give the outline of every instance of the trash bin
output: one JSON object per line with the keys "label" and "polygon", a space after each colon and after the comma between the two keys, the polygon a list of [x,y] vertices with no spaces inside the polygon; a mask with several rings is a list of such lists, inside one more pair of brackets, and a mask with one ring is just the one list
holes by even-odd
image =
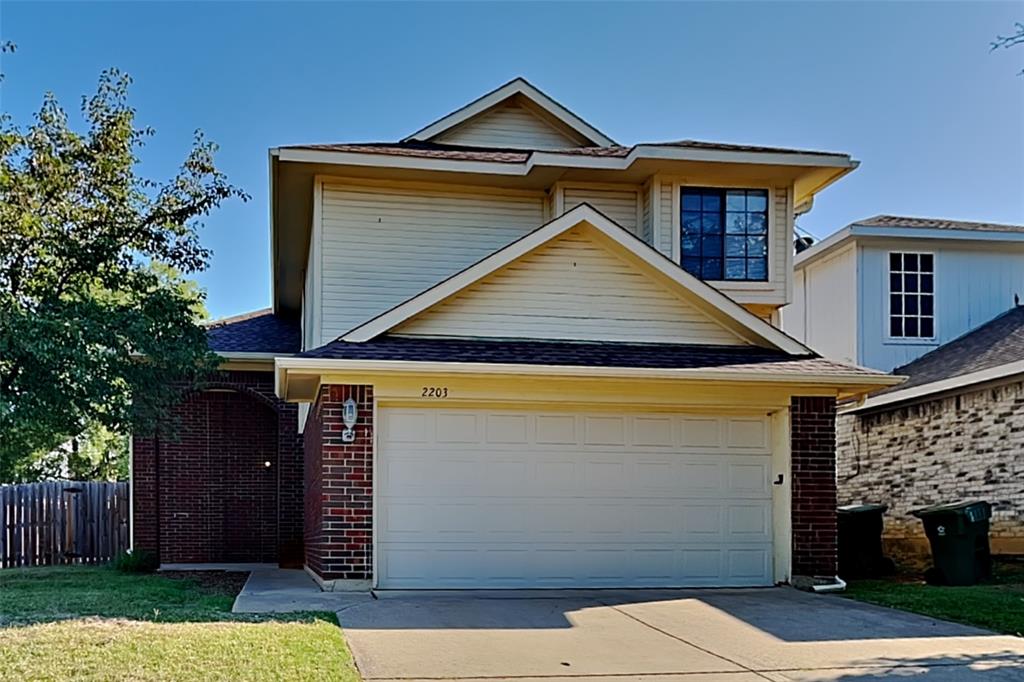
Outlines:
{"label": "trash bin", "polygon": [[882,544],[883,516],[887,509],[887,505],[879,504],[843,505],[837,508],[838,544],[839,574],[844,578],[868,577],[892,574],[895,567],[891,559],[884,556]]}
{"label": "trash bin", "polygon": [[926,579],[931,583],[957,586],[972,585],[991,576],[992,563],[988,536],[991,505],[985,501],[963,501],[924,508],[911,512],[921,519],[931,546],[934,568],[926,574]]}

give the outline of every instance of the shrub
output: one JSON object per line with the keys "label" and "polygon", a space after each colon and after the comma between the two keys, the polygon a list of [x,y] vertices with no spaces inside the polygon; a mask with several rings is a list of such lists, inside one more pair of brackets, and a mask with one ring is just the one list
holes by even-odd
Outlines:
{"label": "shrub", "polygon": [[130,573],[149,573],[153,572],[158,568],[159,564],[155,555],[149,551],[143,550],[138,550],[134,551],[130,549],[120,553],[113,561],[114,568],[121,572]]}

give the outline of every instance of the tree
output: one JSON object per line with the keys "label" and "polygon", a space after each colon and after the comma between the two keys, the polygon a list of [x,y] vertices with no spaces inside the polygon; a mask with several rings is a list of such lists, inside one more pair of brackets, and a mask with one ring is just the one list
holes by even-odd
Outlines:
{"label": "tree", "polygon": [[217,366],[216,356],[207,350],[205,330],[196,320],[205,295],[185,278],[207,267],[211,253],[199,243],[200,219],[231,197],[247,199],[214,165],[215,146],[197,132],[192,148],[174,177],[162,183],[137,176],[138,153],[153,130],[135,128],[135,112],[126,102],[130,78],[114,69],[102,73],[96,94],[82,100],[82,114],[88,129],[83,135],[70,129],[66,114],[52,94],[47,94],[33,123],[21,130],[6,114],[0,117],[0,482],[11,478],[15,469],[40,452],[50,452],[92,427],[124,434],[130,429],[151,432],[182,389],[197,385]]}
{"label": "tree", "polygon": [[[1015,22],[1015,32],[1006,36],[998,35],[995,40],[990,43],[990,51],[994,51],[1001,48],[1006,49],[1020,45],[1024,45],[1024,23],[1020,22]],[[1017,74],[1024,76],[1024,68]]]}

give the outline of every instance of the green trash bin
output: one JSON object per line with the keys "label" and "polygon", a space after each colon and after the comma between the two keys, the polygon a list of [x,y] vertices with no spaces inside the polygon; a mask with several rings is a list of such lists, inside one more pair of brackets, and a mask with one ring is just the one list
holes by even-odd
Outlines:
{"label": "green trash bin", "polygon": [[972,585],[991,576],[992,563],[988,536],[991,505],[985,501],[965,501],[928,507],[911,512],[922,520],[932,551],[934,568],[925,575],[930,583],[957,586]]}
{"label": "green trash bin", "polygon": [[874,577],[893,573],[895,566],[891,559],[884,556],[882,539],[883,527],[883,516],[888,507],[883,504],[840,505],[837,509],[838,544],[839,575],[844,578]]}

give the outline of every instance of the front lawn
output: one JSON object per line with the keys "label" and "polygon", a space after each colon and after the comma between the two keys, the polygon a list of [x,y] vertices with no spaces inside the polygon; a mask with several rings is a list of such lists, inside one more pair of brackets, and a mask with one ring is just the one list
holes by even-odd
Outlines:
{"label": "front lawn", "polygon": [[893,579],[889,580],[859,580],[850,582],[844,596],[858,600],[913,612],[941,619],[967,624],[1008,634],[1024,636],[1024,565],[1017,563],[996,563],[994,579],[984,584],[962,587],[931,586],[920,580]]}
{"label": "front lawn", "polygon": [[0,570],[0,677],[23,680],[55,680],[78,679],[103,680],[215,680],[328,679],[355,682],[359,679],[333,613],[316,613],[261,616],[230,613],[238,583],[230,580],[200,580],[190,577],[176,579],[160,575],[128,575],[103,567],[60,567]]}

